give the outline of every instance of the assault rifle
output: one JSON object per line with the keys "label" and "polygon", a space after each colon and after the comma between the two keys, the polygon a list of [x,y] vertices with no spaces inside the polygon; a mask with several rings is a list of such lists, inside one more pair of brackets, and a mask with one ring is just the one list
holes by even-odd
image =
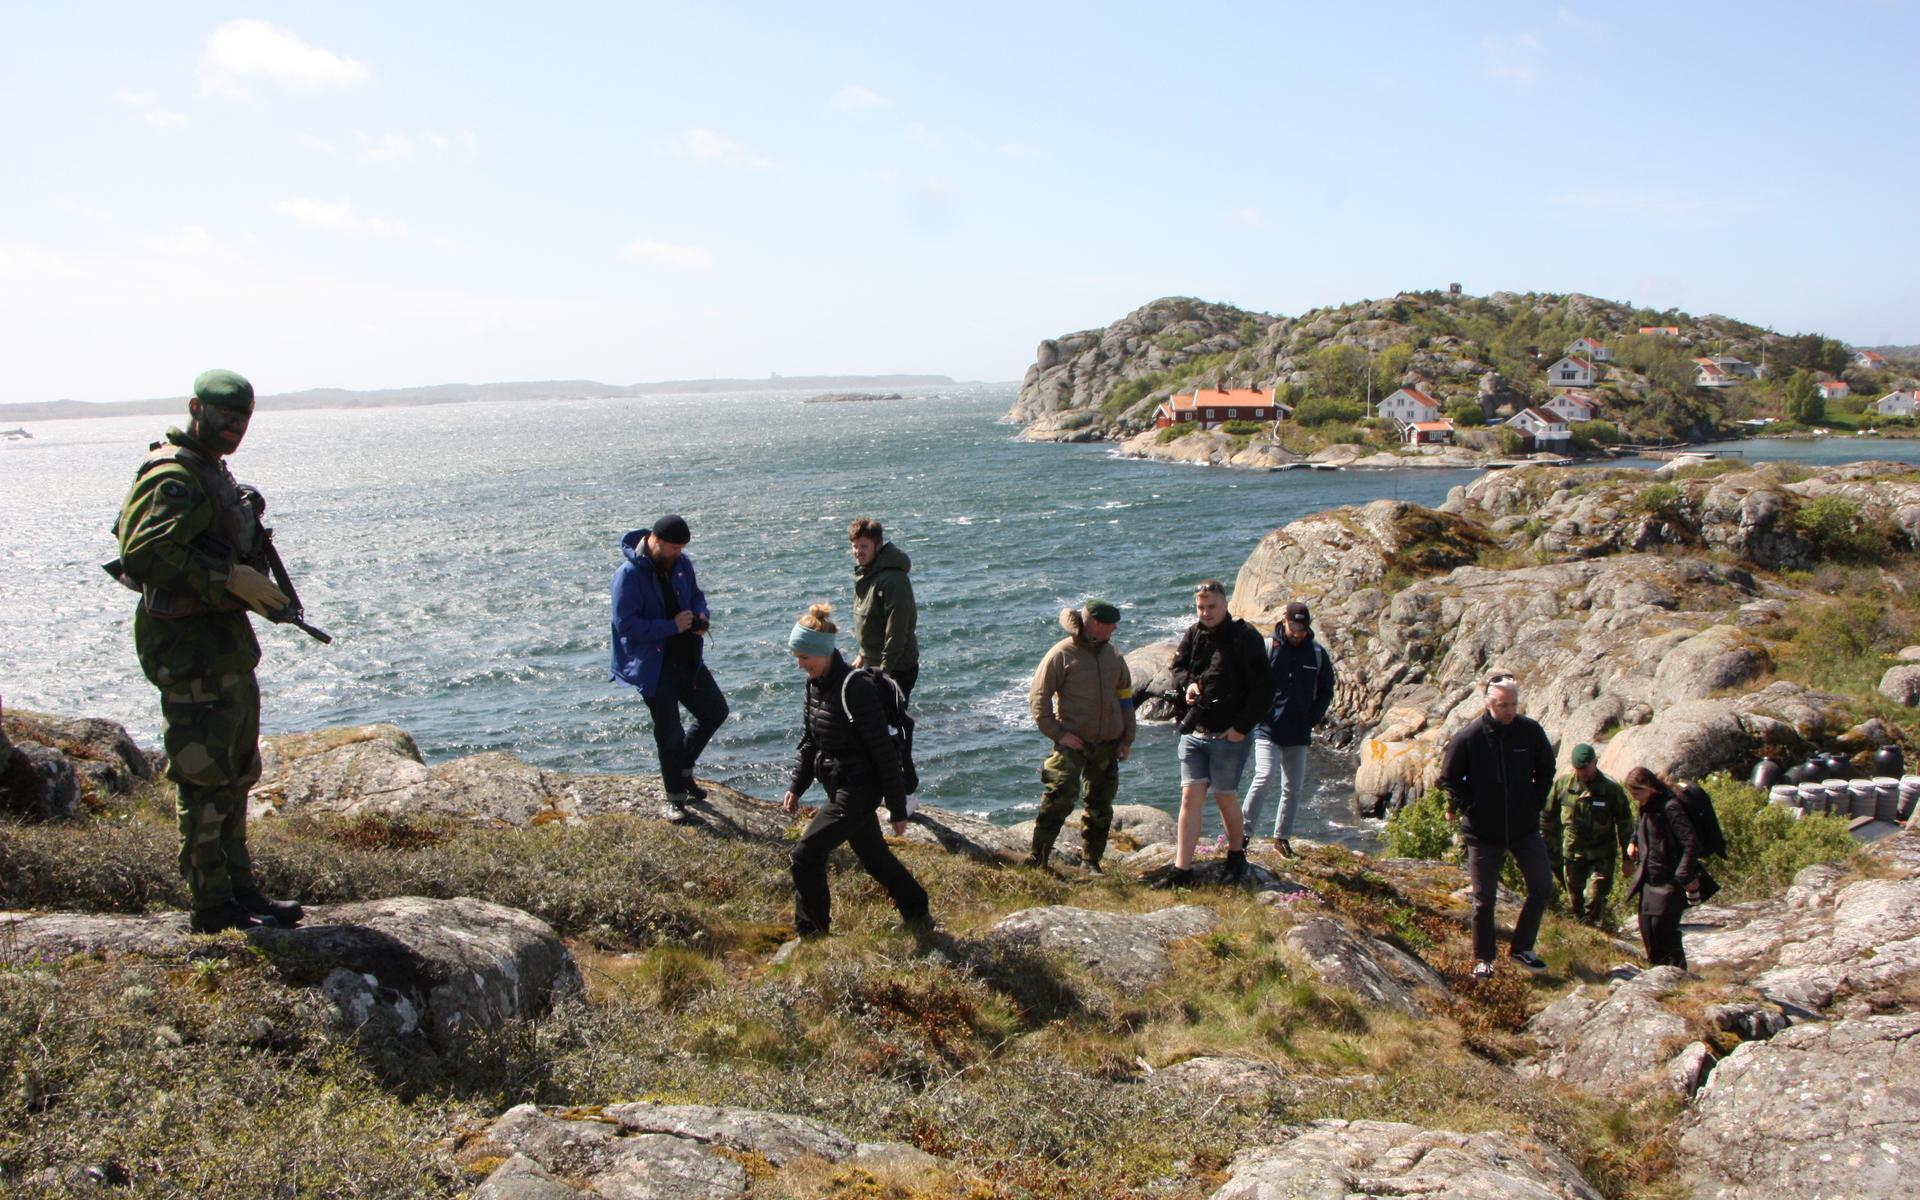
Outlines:
{"label": "assault rifle", "polygon": [[333,640],[330,634],[308,623],[304,618],[304,610],[288,571],[274,541],[274,532],[260,521],[267,505],[264,496],[256,487],[242,483],[237,489],[253,511],[258,528],[260,552],[257,557],[263,560],[276,587],[287,596],[288,602],[282,608],[265,613],[270,622],[292,625],[323,644],[330,644]]}

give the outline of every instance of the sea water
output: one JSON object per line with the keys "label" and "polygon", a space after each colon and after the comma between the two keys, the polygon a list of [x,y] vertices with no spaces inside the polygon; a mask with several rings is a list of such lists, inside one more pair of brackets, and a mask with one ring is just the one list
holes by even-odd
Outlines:
{"label": "sea water", "polygon": [[[1433,505],[1476,472],[1445,470],[1254,473],[1116,460],[1107,447],[1030,444],[1000,420],[1016,394],[1006,385],[914,390],[900,400],[814,405],[801,393],[604,398],[367,409],[261,411],[231,464],[238,479],[258,485],[311,621],[335,634],[331,647],[261,622],[263,723],[269,733],[381,721],[409,730],[430,762],[495,749],[556,770],[647,774],[656,768],[647,710],[632,690],[607,681],[610,579],[622,534],[673,511],[689,519],[692,555],[713,613],[707,659],[734,712],[703,757],[699,772],[769,799],[782,793],[799,725],[803,678],[783,646],[788,628],[811,601],[831,601],[849,629],[853,610],[847,521],[871,515],[910,556],[920,609],[916,752],[926,800],[1014,823],[1033,815],[1046,745],[1027,714],[1026,689],[1037,661],[1060,636],[1058,610],[1097,595],[1122,606],[1121,648],[1177,636],[1191,620],[1191,585],[1208,576],[1231,582],[1261,536],[1310,511],[1391,496]],[[134,598],[98,568],[116,552],[109,528],[144,447],[174,421],[147,416],[33,423],[33,440],[0,444],[0,696],[8,706],[118,720],[147,745],[158,742],[157,699],[136,666],[129,637]],[[1315,785],[1296,826],[1300,835],[1369,846],[1376,830],[1350,815],[1351,758],[1315,748]],[[1174,730],[1146,725],[1122,774],[1119,802],[1178,807]],[[1878,457],[1914,446],[1892,442],[1860,448]]]}

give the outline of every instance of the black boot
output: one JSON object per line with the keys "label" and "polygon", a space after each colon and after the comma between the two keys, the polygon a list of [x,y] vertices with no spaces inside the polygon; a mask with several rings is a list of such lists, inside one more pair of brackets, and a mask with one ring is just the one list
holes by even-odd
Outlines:
{"label": "black boot", "polygon": [[696,801],[703,800],[707,797],[707,793],[689,773],[684,784],[684,794],[691,800]]}
{"label": "black boot", "polygon": [[304,917],[304,909],[298,902],[270,899],[257,889],[235,891],[234,900],[248,913],[257,917],[270,918],[275,925],[282,928],[293,928]]}
{"label": "black boot", "polygon": [[1174,888],[1192,886],[1195,876],[1191,868],[1177,868],[1171,868],[1164,876],[1148,885],[1152,888],[1159,890],[1170,890]]}
{"label": "black boot", "polygon": [[1238,883],[1244,878],[1247,867],[1247,855],[1244,849],[1228,851],[1225,862],[1224,873],[1226,880],[1231,883]]}
{"label": "black boot", "polygon": [[214,934],[231,929],[245,930],[274,927],[276,923],[272,919],[251,914],[235,900],[229,900],[206,909],[196,909],[190,914],[189,931],[196,934]]}

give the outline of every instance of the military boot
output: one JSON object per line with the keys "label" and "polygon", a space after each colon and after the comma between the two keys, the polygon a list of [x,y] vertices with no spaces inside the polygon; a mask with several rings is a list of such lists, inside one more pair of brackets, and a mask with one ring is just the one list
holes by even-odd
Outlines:
{"label": "military boot", "polygon": [[249,912],[236,900],[229,900],[206,909],[196,909],[190,914],[189,931],[196,934],[215,934],[231,929],[245,930],[276,927],[272,918],[257,916]]}
{"label": "military boot", "polygon": [[280,928],[293,928],[304,917],[304,909],[298,902],[270,899],[257,889],[236,891],[234,898],[245,911],[253,916],[269,918]]}
{"label": "military boot", "polygon": [[1024,865],[1044,870],[1048,869],[1051,852],[1051,847],[1043,848],[1035,847],[1026,859]]}

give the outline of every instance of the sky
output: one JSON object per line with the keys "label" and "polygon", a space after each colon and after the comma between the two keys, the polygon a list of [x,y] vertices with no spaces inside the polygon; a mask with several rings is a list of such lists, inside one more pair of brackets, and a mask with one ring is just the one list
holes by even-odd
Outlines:
{"label": "sky", "polygon": [[907,372],[1018,380],[1041,339],[1105,324],[1160,296],[1189,295],[1278,315],[1460,282],[1467,292],[1571,291],[1871,344],[1920,342],[1915,194],[1920,194],[1920,4],[1723,3],[1019,4],[50,3],[0,2],[0,402],[181,396],[206,366],[242,370],[262,393],[552,378],[626,383],[683,378]]}

